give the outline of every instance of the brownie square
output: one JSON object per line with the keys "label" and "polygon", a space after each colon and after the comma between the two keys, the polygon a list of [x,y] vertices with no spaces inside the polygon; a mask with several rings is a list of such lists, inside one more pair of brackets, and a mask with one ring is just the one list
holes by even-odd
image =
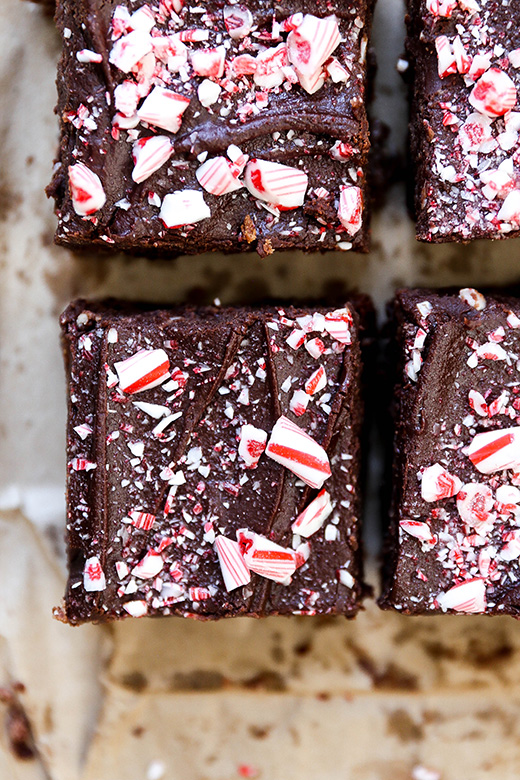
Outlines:
{"label": "brownie square", "polygon": [[234,252],[255,248],[263,256],[279,249],[368,251],[368,202],[366,174],[369,139],[365,102],[367,76],[366,55],[373,3],[362,0],[347,3],[325,0],[270,3],[186,5],[180,0],[141,3],[92,0],[87,7],[81,0],[63,0],[57,4],[57,22],[63,38],[63,51],[58,70],[58,111],[61,128],[61,143],[54,178],[47,192],[55,197],[58,220],[56,243],[74,247],[99,246],[136,253],[170,255],[216,250]]}
{"label": "brownie square", "polygon": [[173,614],[207,619],[240,615],[340,614],[354,617],[364,591],[360,542],[360,430],[362,422],[360,320],[351,302],[340,309],[306,308],[183,308],[151,310],[77,301],[62,316],[63,342],[69,382],[67,528],[70,571],[64,607],[56,614],[69,623],[112,620],[129,616]]}
{"label": "brownie square", "polygon": [[520,1],[516,0],[501,3],[478,0],[408,0],[408,56],[412,73],[411,152],[415,167],[415,208],[417,220],[417,239],[428,242],[467,241],[480,238],[503,239],[520,235],[520,110],[519,99],[520,77]]}
{"label": "brownie square", "polygon": [[382,605],[409,614],[452,612],[520,615],[520,300],[495,294],[487,296],[467,287],[458,294],[419,290],[399,291],[395,303],[399,373],[395,396],[395,450],[393,468],[393,503],[386,545]]}

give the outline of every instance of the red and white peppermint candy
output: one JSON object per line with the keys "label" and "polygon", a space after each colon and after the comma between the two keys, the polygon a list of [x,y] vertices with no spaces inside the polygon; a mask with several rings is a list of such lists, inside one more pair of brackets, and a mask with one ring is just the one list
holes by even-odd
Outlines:
{"label": "red and white peppermint candy", "polygon": [[332,81],[335,83],[346,82],[349,80],[350,75],[346,68],[334,57],[330,57],[325,64],[325,68]]}
{"label": "red and white peppermint candy", "polygon": [[317,532],[323,525],[325,521],[333,511],[329,493],[323,489],[311,503],[298,516],[291,526],[292,531],[300,536],[307,538]]}
{"label": "red and white peppermint candy", "polygon": [[488,485],[481,483],[469,483],[462,486],[457,496],[457,509],[461,518],[465,524],[478,530],[487,531],[489,526],[493,524],[496,518],[496,513],[492,511],[494,504],[494,498],[492,490]]}
{"label": "red and white peppermint candy", "polygon": [[87,458],[76,457],[71,460],[68,465],[73,470],[77,472],[84,471],[89,471],[94,470],[97,466],[97,464],[86,459]]}
{"label": "red and white peppermint candy", "polygon": [[499,555],[500,558],[506,561],[511,561],[520,558],[520,529],[512,529],[512,530],[504,533],[502,538],[505,543],[500,550]]}
{"label": "red and white peppermint candy", "polygon": [[72,202],[75,213],[81,216],[91,215],[103,207],[106,201],[105,193],[99,176],[95,173],[83,163],[77,163],[68,167],[69,184]]}
{"label": "red and white peppermint candy", "polygon": [[298,74],[309,77],[313,76],[329,58],[339,44],[341,39],[338,22],[335,16],[320,18],[310,14],[305,14],[302,22],[297,29],[290,32],[287,39],[287,48],[289,60],[294,66]]}
{"label": "red and white peppermint candy", "polygon": [[272,204],[282,209],[293,209],[303,205],[308,184],[308,177],[306,173],[294,167],[264,160],[253,159],[246,165],[244,177],[245,184],[249,192],[255,197]]}
{"label": "red and white peppermint candy", "polygon": [[413,537],[421,541],[424,545],[433,546],[437,543],[437,539],[433,534],[430,526],[427,522],[408,520],[403,520],[398,523],[401,529]]}
{"label": "red and white peppermint candy", "polygon": [[438,73],[440,78],[442,79],[457,72],[457,64],[455,55],[450,42],[446,35],[436,36],[435,42],[435,46],[437,54],[438,64]]}
{"label": "red and white peppermint candy", "polygon": [[81,63],[101,63],[103,59],[102,55],[98,53],[88,49],[82,49],[76,53],[76,59]]}
{"label": "red and white peppermint candy", "polygon": [[115,363],[114,367],[118,376],[120,389],[126,393],[132,394],[156,387],[169,378],[170,361],[167,355],[163,349],[143,349],[126,359]]}
{"label": "red and white peppermint candy", "polygon": [[214,546],[216,550],[226,589],[229,592],[250,582],[250,573],[244,561],[238,542],[221,535],[215,538]]}
{"label": "red and white peppermint candy", "polygon": [[450,17],[457,6],[457,0],[426,0],[426,4],[427,10],[433,15],[448,18]]}
{"label": "red and white peppermint candy", "polygon": [[458,493],[462,486],[462,481],[456,476],[450,473],[438,463],[437,463],[424,470],[421,477],[421,494],[424,501],[433,502],[454,496]]}
{"label": "red and white peppermint candy", "polygon": [[211,593],[208,588],[202,587],[190,587],[188,592],[188,596],[191,601],[203,601],[208,599],[211,597]]}
{"label": "red and white peppermint candy", "polygon": [[130,15],[129,26],[134,30],[142,30],[146,32],[151,32],[151,31],[155,25],[155,17],[150,7],[144,4]]}
{"label": "red and white peppermint candy", "polygon": [[238,450],[238,454],[244,461],[248,468],[256,468],[259,460],[266,447],[267,439],[267,433],[261,429],[257,428],[251,424],[247,424],[242,426],[240,433],[240,440]]}
{"label": "red and white peppermint candy", "polygon": [[143,600],[133,600],[127,602],[123,604],[123,608],[130,616],[138,618],[143,617],[147,614],[148,610],[147,602]]}
{"label": "red and white peppermint candy", "polygon": [[167,228],[173,229],[198,222],[211,217],[211,210],[205,202],[201,191],[188,189],[167,194],[163,199],[160,212],[160,217]]}
{"label": "red and white peppermint candy", "polygon": [[245,564],[249,570],[275,582],[286,583],[297,568],[296,551],[281,546],[262,536],[246,529],[238,529],[237,534],[238,544]]}
{"label": "red and white peppermint candy", "polygon": [[134,510],[129,513],[130,524],[139,529],[146,530],[150,530],[154,524],[156,519],[155,515],[142,511]]}
{"label": "red and white peppermint candy", "polygon": [[495,430],[477,434],[465,451],[473,464],[480,473],[489,474],[506,469],[520,470],[520,426]]}
{"label": "red and white peppermint candy", "polygon": [[331,476],[330,464],[326,451],[302,429],[285,416],[281,416],[275,424],[266,448],[266,454],[274,460],[292,472],[310,486],[314,488],[321,488],[325,480]]}
{"label": "red and white peppermint candy", "polygon": [[297,77],[300,84],[308,94],[313,94],[319,90],[322,87],[326,80],[327,72],[324,68],[319,68],[316,72],[309,76],[301,73],[297,73]]}
{"label": "red and white peppermint candy", "polygon": [[208,160],[199,167],[196,172],[197,179],[203,188],[212,194],[218,196],[230,193],[242,188],[244,185],[238,179],[234,172],[233,164],[223,156],[219,156]]}
{"label": "red and white peppermint candy", "polygon": [[342,344],[348,345],[352,343],[351,327],[353,323],[352,313],[346,308],[329,311],[325,316],[324,327],[331,337]]}
{"label": "red and white peppermint candy", "polygon": [[111,26],[111,34],[112,40],[115,40],[130,29],[130,13],[127,7],[122,5],[118,5],[113,12]]}
{"label": "red and white peppermint candy", "polygon": [[178,36],[173,35],[167,36],[157,36],[152,38],[153,44],[153,52],[156,58],[166,65],[169,72],[174,74],[179,72],[182,67],[186,64],[188,57],[188,49]]}
{"label": "red and white peppermint candy", "polygon": [[497,215],[497,218],[501,221],[509,223],[516,228],[520,228],[520,190],[514,190],[508,194],[500,210]]}
{"label": "red and white peppermint candy", "polygon": [[459,298],[473,308],[478,311],[482,311],[486,306],[486,300],[484,296],[474,288],[463,288],[459,290]]}
{"label": "red and white peppermint candy", "polygon": [[282,43],[275,48],[269,48],[259,54],[256,59],[256,65],[253,78],[256,85],[268,90],[276,87],[282,84],[285,78],[285,74],[283,68],[288,64],[286,44]]}
{"label": "red and white peppermint candy", "polygon": [[224,46],[220,46],[216,48],[201,49],[195,50],[190,53],[190,61],[195,74],[202,77],[206,77],[210,79],[220,79],[224,72],[226,54],[226,50]]}
{"label": "red and white peppermint candy", "polygon": [[152,38],[148,32],[141,30],[133,30],[133,31],[117,40],[114,44],[110,53],[109,58],[110,63],[114,64],[118,69],[126,73],[130,72],[137,64],[141,60],[153,50]]}
{"label": "red and white peppermint candy", "polygon": [[132,179],[137,183],[141,183],[151,176],[154,172],[160,169],[169,159],[173,152],[173,147],[170,139],[166,136],[158,135],[139,139],[133,146],[133,157],[135,165],[132,174]]}
{"label": "red and white peppermint candy", "polygon": [[257,66],[257,60],[249,54],[241,54],[231,60],[231,68],[235,76],[253,75],[255,73]]}
{"label": "red and white peppermint candy", "polygon": [[492,200],[498,197],[505,198],[509,192],[513,190],[515,186],[515,180],[512,174],[503,169],[498,168],[492,170],[482,171],[480,178],[484,185],[482,192],[487,199]]}
{"label": "red and white peppermint candy", "polygon": [[197,91],[197,95],[200,102],[204,107],[208,107],[214,104],[219,98],[222,88],[216,83],[208,79],[204,79],[199,85]]}
{"label": "red and white peppermint candy", "polygon": [[340,191],[340,197],[338,211],[338,216],[339,220],[345,229],[348,235],[353,236],[359,231],[362,225],[363,201],[362,192],[360,188],[356,186],[348,186],[342,185]]}
{"label": "red and white peppermint candy", "polygon": [[489,408],[482,394],[474,390],[470,390],[468,393],[468,401],[471,408],[479,415],[483,417],[487,417],[489,413]]}
{"label": "red and white peppermint candy", "polygon": [[492,133],[492,119],[482,114],[473,111],[467,118],[459,130],[458,139],[463,150],[475,152],[479,151],[486,152],[490,151],[496,146],[496,142],[493,138]]}
{"label": "red and white peppermint candy", "polygon": [[137,112],[139,119],[151,125],[159,127],[173,133],[177,133],[181,126],[182,122],[182,116],[190,103],[190,99],[184,96],[159,86],[155,86],[151,93],[148,95],[140,108]]}
{"label": "red and white peppermint candy", "polygon": [[310,397],[304,390],[296,390],[293,395],[290,401],[289,406],[290,410],[297,416],[302,416],[305,412],[309,403]]}
{"label": "red and white peppermint candy", "polygon": [[141,579],[151,579],[158,575],[164,566],[164,561],[161,555],[154,550],[149,550],[141,560],[131,571],[132,575]]}
{"label": "red and white peppermint candy", "polygon": [[85,563],[83,573],[83,583],[84,589],[88,592],[94,592],[103,591],[106,587],[106,579],[99,558],[96,556],[91,556]]}
{"label": "red and white peppermint candy", "polygon": [[305,348],[310,355],[314,358],[317,359],[325,352],[326,348],[323,342],[320,338],[313,338],[306,342],[305,343]]}
{"label": "red and white peppermint candy", "polygon": [[305,392],[309,395],[313,395],[319,392],[324,389],[327,385],[327,379],[325,369],[321,365],[309,378],[305,383]]}
{"label": "red and white peppermint candy", "polygon": [[457,69],[460,74],[466,74],[469,70],[472,62],[469,56],[460,36],[458,34],[453,41],[453,48]]}
{"label": "red and white peppermint candy", "polygon": [[223,11],[224,22],[229,36],[234,40],[238,40],[247,36],[253,28],[254,21],[251,13],[247,6],[241,4],[239,5],[225,5]]}
{"label": "red and white peppermint candy", "polygon": [[139,89],[137,83],[127,80],[115,87],[114,98],[116,109],[126,117],[133,117],[136,112],[139,99]]}
{"label": "red and white peppermint candy", "polygon": [[482,75],[473,88],[469,97],[469,101],[473,107],[485,115],[492,117],[497,117],[502,116],[512,109],[515,105],[517,100],[517,94],[515,84],[505,72],[497,68],[491,68]]}
{"label": "red and white peppermint candy", "polygon": [[485,581],[481,578],[474,578],[454,586],[446,592],[439,595],[436,600],[437,603],[443,611],[452,610],[463,613],[471,614],[484,613],[487,606]]}

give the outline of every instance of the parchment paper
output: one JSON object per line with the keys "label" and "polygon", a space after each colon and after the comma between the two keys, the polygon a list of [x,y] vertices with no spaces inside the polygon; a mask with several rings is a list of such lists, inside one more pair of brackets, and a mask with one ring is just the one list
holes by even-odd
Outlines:
{"label": "parchment paper", "polygon": [[[358,289],[372,294],[380,312],[396,285],[509,284],[520,280],[519,242],[431,247],[416,245],[404,205],[404,187],[395,185],[373,223],[373,250],[368,257],[341,253],[324,256],[277,255],[267,258],[206,256],[163,262],[118,257],[76,256],[52,245],[53,209],[43,194],[57,142],[54,77],[59,41],[52,22],[37,8],[17,0],[0,0],[0,538],[0,780],[229,780],[247,776],[271,780],[482,780],[516,780],[520,775],[520,625],[506,618],[455,617],[415,619],[379,612],[372,602],[353,624],[340,619],[241,619],[209,625],[173,619],[131,621],[112,627],[68,628],[51,619],[51,608],[61,600],[66,577],[63,551],[65,388],[58,337],[58,314],[73,296],[113,296],[168,301],[219,299],[223,302],[248,302],[269,295],[299,299],[333,290]],[[379,0],[373,37],[379,64],[374,112],[392,127],[391,146],[405,150],[406,96],[394,67],[403,46],[403,8],[398,0]],[[367,515],[368,547],[372,553],[378,548],[376,492],[380,466],[374,457]],[[369,577],[376,582],[374,559]]]}

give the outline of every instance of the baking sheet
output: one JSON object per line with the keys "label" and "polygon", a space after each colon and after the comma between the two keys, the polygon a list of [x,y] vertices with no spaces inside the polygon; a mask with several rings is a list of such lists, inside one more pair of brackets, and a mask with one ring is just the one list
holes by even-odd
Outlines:
{"label": "baking sheet", "polygon": [[[267,295],[298,299],[353,288],[372,294],[380,312],[396,285],[461,285],[508,284],[520,281],[520,242],[481,243],[466,247],[417,245],[404,206],[404,187],[395,185],[373,223],[373,249],[369,256],[280,254],[268,258],[203,256],[169,262],[88,255],[77,256],[52,244],[55,219],[44,194],[57,141],[54,77],[60,42],[51,21],[38,8],[18,0],[0,0],[0,404],[0,780],[232,780],[238,778],[337,780],[516,780],[520,775],[520,626],[508,618],[456,617],[413,619],[378,611],[372,602],[354,623],[335,618],[245,619],[202,625],[191,621],[146,619],[109,627],[68,628],[51,619],[51,608],[61,600],[65,579],[64,551],[65,391],[56,317],[73,296],[112,296],[170,301],[219,299],[223,302],[249,302]],[[405,150],[406,95],[393,66],[404,46],[403,10],[399,0],[378,0],[374,37],[379,64],[374,112],[392,128],[391,145]],[[374,458],[367,516],[370,580],[376,582],[378,460]],[[21,743],[33,757],[17,758]]]}

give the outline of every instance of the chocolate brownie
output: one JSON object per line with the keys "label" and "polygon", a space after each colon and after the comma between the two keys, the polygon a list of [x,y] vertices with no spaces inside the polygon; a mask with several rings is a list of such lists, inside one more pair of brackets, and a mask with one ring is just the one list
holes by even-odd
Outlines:
{"label": "chocolate brownie", "polygon": [[401,291],[394,302],[400,362],[395,401],[396,426],[392,509],[386,546],[382,606],[411,614],[450,612],[520,615],[520,300],[495,294],[487,296],[467,287],[458,294],[418,290]]}
{"label": "chocolate brownie", "polygon": [[467,241],[479,238],[503,239],[520,235],[520,25],[520,0],[499,3],[480,0],[408,0],[408,52],[412,73],[411,152],[415,165],[415,208],[417,220],[417,239],[428,242]]}
{"label": "chocolate brownie", "polygon": [[360,543],[360,429],[362,420],[360,334],[359,316],[351,302],[338,309],[308,308],[183,308],[152,310],[77,301],[62,316],[63,342],[69,380],[67,531],[70,573],[64,608],[56,614],[70,623],[111,620],[123,617],[173,614],[207,619],[239,615],[339,614],[354,617],[364,592]]}
{"label": "chocolate brownie", "polygon": [[57,22],[63,37],[63,51],[58,70],[58,112],[61,125],[61,143],[54,178],[47,192],[55,197],[58,218],[57,243],[74,247],[100,246],[137,253],[171,255],[217,250],[232,252],[255,248],[263,256],[278,249],[329,250],[368,250],[368,203],[366,173],[369,139],[365,105],[367,73],[366,54],[372,11],[371,0],[353,2],[285,0],[274,4],[260,0],[247,4],[184,5],[183,0],[160,0],[156,3],[62,0],[57,7]]}

